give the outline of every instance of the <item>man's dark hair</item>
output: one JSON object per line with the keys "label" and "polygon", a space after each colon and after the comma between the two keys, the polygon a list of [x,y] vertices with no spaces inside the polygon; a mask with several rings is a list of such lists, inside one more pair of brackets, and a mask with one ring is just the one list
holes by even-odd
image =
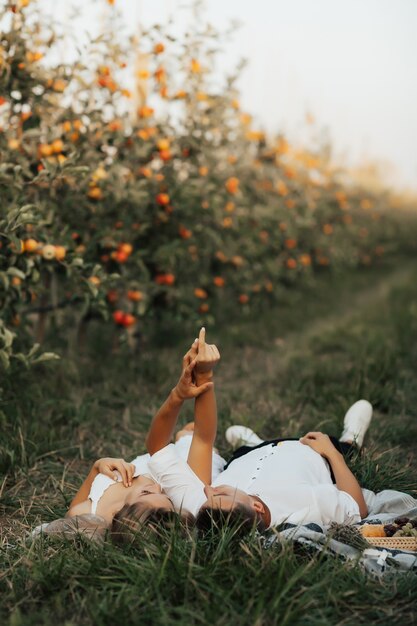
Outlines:
{"label": "man's dark hair", "polygon": [[266,526],[262,517],[251,507],[241,503],[237,503],[231,510],[214,509],[210,507],[202,507],[198,513],[196,520],[196,526],[200,533],[205,534],[212,532],[221,531],[224,527],[229,527],[236,531],[237,536],[242,536],[250,533],[255,529],[262,533],[265,530]]}
{"label": "man's dark hair", "polygon": [[180,513],[162,508],[151,507],[143,503],[135,502],[137,503],[124,505],[121,510],[117,512],[113,519],[110,532],[112,541],[117,544],[130,544],[134,539],[136,534],[145,528],[157,533],[162,529],[170,529],[178,527],[188,529],[192,528],[194,524],[194,517],[188,513]]}

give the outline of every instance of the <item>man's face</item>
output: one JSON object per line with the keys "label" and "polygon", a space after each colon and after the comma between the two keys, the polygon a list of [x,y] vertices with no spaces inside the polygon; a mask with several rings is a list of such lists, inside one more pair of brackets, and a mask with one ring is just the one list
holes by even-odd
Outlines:
{"label": "man's face", "polygon": [[234,509],[237,504],[242,504],[252,508],[252,500],[250,496],[243,491],[227,485],[222,485],[214,488],[210,486],[205,486],[204,491],[207,498],[201,508],[203,509],[207,508],[218,509],[225,511],[230,511]]}

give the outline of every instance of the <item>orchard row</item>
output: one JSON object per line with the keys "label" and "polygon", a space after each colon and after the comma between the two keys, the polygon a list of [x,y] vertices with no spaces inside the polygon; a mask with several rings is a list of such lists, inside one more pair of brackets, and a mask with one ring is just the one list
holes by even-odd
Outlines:
{"label": "orchard row", "polygon": [[[402,247],[412,247],[412,234],[399,209],[392,212],[387,194],[366,194],[340,177],[325,148],[313,152],[295,148],[282,136],[271,138],[253,128],[251,117],[240,110],[235,76],[226,77],[224,86],[214,85],[212,48],[219,36],[211,30],[197,31],[193,40],[178,41],[160,28],[145,33],[140,41],[118,42],[116,12],[110,23],[113,30],[70,65],[48,62],[60,37],[43,20],[36,1],[7,3],[0,21],[3,27],[0,42],[0,254],[0,296],[1,306],[0,355],[5,368],[12,357],[23,361],[32,342],[42,343],[49,324],[62,335],[91,318],[143,333],[160,314],[210,323],[222,310],[233,316],[282,300],[288,286],[334,268],[366,266]],[[128,88],[128,77],[136,67],[134,88]],[[29,361],[40,357],[36,347]]]}

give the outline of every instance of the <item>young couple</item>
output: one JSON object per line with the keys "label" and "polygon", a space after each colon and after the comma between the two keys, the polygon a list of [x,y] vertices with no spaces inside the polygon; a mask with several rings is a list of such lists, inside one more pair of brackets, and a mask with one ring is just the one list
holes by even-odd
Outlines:
{"label": "young couple", "polygon": [[[138,530],[143,524],[162,525],[178,517],[189,524],[194,519],[200,529],[210,528],[213,523],[238,523],[245,529],[256,527],[261,531],[284,522],[298,524],[314,522],[324,525],[332,523],[357,523],[368,512],[359,484],[343,459],[353,450],[361,446],[372,415],[372,406],[365,400],[357,401],[346,414],[342,437],[338,440],[318,432],[310,432],[300,439],[279,439],[263,441],[247,427],[235,426],[228,429],[226,436],[230,444],[243,443],[235,452],[227,465],[214,448],[217,426],[217,412],[214,381],[214,369],[220,358],[218,347],[205,343],[205,329],[201,328],[200,334],[184,357],[181,377],[153,419],[146,440],[149,454],[140,456],[129,463],[121,459],[101,459],[96,462],[71,504],[67,516],[99,515],[110,526],[114,540],[123,539],[128,529]],[[184,402],[194,398],[194,423],[177,433],[175,445],[171,443],[179,414]]]}

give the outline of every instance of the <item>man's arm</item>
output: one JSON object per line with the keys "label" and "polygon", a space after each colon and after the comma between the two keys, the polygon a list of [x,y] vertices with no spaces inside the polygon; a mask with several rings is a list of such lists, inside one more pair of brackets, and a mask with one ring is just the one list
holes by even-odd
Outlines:
{"label": "man's arm", "polygon": [[205,331],[203,327],[199,334],[197,363],[194,370],[195,381],[198,386],[212,383],[212,387],[205,393],[195,398],[194,417],[195,424],[192,441],[187,461],[190,467],[202,482],[210,485],[212,480],[212,454],[217,431],[217,409],[215,392],[213,380],[213,368],[221,357],[216,346],[205,344]]}
{"label": "man's arm", "polygon": [[183,358],[183,368],[181,376],[177,384],[172,390],[166,400],[152,420],[146,439],[146,444],[148,451],[151,455],[168,445],[172,439],[174,431],[181,408],[185,400],[191,398],[195,398],[207,392],[212,387],[213,383],[209,381],[196,385],[192,379],[194,368],[197,362],[197,339]]}
{"label": "man's arm", "polygon": [[332,468],[338,489],[347,493],[356,501],[359,507],[360,514],[362,518],[367,516],[368,512],[367,506],[360,486],[354,475],[348,467],[343,456],[334,446],[328,436],[320,432],[310,432],[299,440],[300,442],[307,445],[327,459]]}
{"label": "man's arm", "polygon": [[356,478],[347,465],[342,454],[333,446],[334,450],[327,458],[332,468],[338,489],[348,493],[358,504],[361,517],[363,518],[368,515],[368,509],[360,486]]}

